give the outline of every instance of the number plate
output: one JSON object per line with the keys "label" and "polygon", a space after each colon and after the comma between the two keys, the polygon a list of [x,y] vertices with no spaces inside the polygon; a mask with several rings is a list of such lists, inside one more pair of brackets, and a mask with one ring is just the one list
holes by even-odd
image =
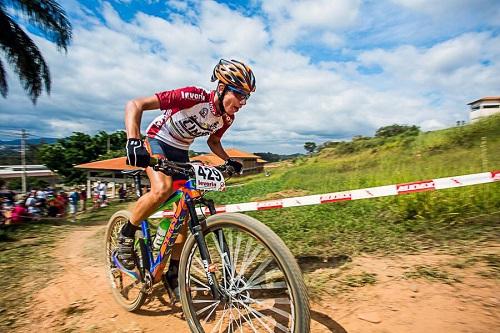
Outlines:
{"label": "number plate", "polygon": [[195,170],[196,178],[196,188],[200,190],[217,191],[225,191],[225,183],[224,178],[221,172],[214,167],[195,164],[192,164]]}

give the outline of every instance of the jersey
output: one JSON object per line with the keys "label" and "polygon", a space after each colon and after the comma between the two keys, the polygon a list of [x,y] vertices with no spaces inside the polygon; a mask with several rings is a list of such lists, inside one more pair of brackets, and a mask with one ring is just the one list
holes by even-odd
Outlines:
{"label": "jersey", "polygon": [[230,116],[226,114],[222,115],[217,110],[214,103],[215,91],[208,92],[201,88],[195,87],[186,87],[184,88],[156,93],[156,95],[160,103],[160,109],[164,111],[163,114],[155,118],[148,127],[147,132],[148,137],[160,140],[174,147],[184,150],[188,150],[193,141],[197,137],[213,134],[220,138],[233,122],[235,116]]}

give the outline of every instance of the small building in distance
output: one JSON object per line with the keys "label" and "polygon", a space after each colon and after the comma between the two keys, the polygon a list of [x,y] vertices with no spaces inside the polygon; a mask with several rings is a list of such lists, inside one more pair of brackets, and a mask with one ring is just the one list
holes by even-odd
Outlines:
{"label": "small building in distance", "polygon": [[[263,160],[259,156],[233,148],[224,149],[229,156],[229,157],[243,164],[242,174],[245,175],[251,174],[260,173],[264,171],[264,165],[267,161]],[[214,166],[223,164],[225,162],[213,153],[208,153],[210,154],[206,154],[190,157],[191,161],[199,161],[205,164]]]}
{"label": "small building in distance", "polygon": [[488,97],[484,97],[467,104],[470,106],[470,122],[472,123],[476,121],[481,118],[489,116],[493,114],[500,113],[500,96],[492,96]]}
{"label": "small building in distance", "polygon": [[58,175],[49,169],[44,165],[0,165],[0,178],[6,179],[21,178],[25,175],[30,178],[36,178],[41,179],[45,181],[51,185],[49,186],[54,186],[59,179]]}

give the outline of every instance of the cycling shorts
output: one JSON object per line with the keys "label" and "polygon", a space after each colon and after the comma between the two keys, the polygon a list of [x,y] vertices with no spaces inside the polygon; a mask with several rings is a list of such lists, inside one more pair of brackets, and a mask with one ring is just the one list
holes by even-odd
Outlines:
{"label": "cycling shorts", "polygon": [[[163,141],[152,138],[147,138],[146,142],[147,142],[146,146],[151,155],[157,157],[166,158],[170,161],[184,163],[189,163],[189,155],[187,150],[180,149],[169,145]],[[178,180],[187,180],[188,178],[182,175],[175,175],[171,178],[173,178],[174,182]]]}

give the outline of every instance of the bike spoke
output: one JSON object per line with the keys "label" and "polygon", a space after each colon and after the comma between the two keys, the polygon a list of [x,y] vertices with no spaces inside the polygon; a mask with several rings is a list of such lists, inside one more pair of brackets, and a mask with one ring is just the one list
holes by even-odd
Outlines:
{"label": "bike spoke", "polygon": [[211,332],[212,333],[216,332],[217,328],[219,328],[219,333],[221,332],[222,324],[222,322],[224,318],[226,311],[226,305],[224,305],[223,313],[221,317],[217,322],[216,324],[213,328]]}
{"label": "bike spoke", "polygon": [[[205,319],[203,320],[206,324],[208,320],[213,313],[216,309],[217,307],[220,303],[220,301],[216,301],[218,302],[214,302],[213,307],[211,311],[209,313],[205,318]],[[213,303],[213,300],[212,301]]]}
{"label": "bike spoke", "polygon": [[211,308],[213,307],[214,309],[218,304],[220,302],[214,302],[214,303],[207,306],[203,308],[196,312],[197,315],[199,315]]}
{"label": "bike spoke", "polygon": [[243,290],[263,290],[270,289],[268,290],[277,289],[286,289],[287,287],[286,283],[284,282],[276,282],[272,283],[269,283],[251,286],[251,287],[244,288]]}
{"label": "bike spoke", "polygon": [[[263,308],[274,312],[279,315],[280,315],[285,318],[290,319],[292,315],[289,313],[273,306],[275,304],[290,304],[290,300],[282,298],[274,299],[254,299],[247,297],[244,296],[246,299],[251,301],[251,303],[256,304],[262,306],[266,306]],[[271,303],[273,304],[268,304]]]}
{"label": "bike spoke", "polygon": [[222,252],[221,248],[223,248],[223,235],[222,230],[219,230],[219,238],[221,243],[219,244],[214,233],[211,234],[213,240],[221,259],[222,263],[223,270],[223,274],[224,288],[228,289],[228,285],[227,276],[226,272],[229,273],[229,269],[228,266],[230,266],[229,258],[226,254]]}
{"label": "bike spoke", "polygon": [[203,290],[210,290],[209,286],[208,286],[202,282],[191,275],[190,277],[190,281],[191,280],[204,287],[206,288]]}
{"label": "bike spoke", "polygon": [[240,318],[242,318],[244,319],[246,323],[248,323],[251,328],[252,328],[253,332],[258,332],[255,327],[249,314],[248,315],[248,319],[246,318],[244,314],[241,313],[238,307],[235,307],[235,308],[238,312],[240,314]]}
{"label": "bike spoke", "polygon": [[269,332],[273,332],[269,327],[263,320],[265,319],[268,323],[273,325],[275,327],[279,328],[281,331],[286,332],[290,332],[290,330],[286,327],[279,323],[275,320],[270,319],[260,312],[252,308],[240,301],[239,304],[240,304],[247,309],[247,311],[255,317],[268,331]]}
{"label": "bike spoke", "polygon": [[252,283],[257,276],[270,264],[272,260],[271,258],[267,258],[267,259],[263,261],[248,280],[247,284],[252,284]]}
{"label": "bike spoke", "polygon": [[[252,279],[248,281],[248,284],[246,289],[251,289],[255,286],[260,284],[261,282],[268,281],[275,281],[281,278],[283,275],[281,271],[277,269],[272,270],[264,273],[264,274],[257,278]],[[267,284],[272,283],[277,283],[275,282],[270,282]]]}
{"label": "bike spoke", "polygon": [[242,260],[242,264],[240,265],[240,269],[238,273],[238,277],[244,276],[246,268],[250,266],[251,262],[249,259],[250,251],[252,247],[251,248],[252,238],[248,239],[245,248],[245,252]]}

